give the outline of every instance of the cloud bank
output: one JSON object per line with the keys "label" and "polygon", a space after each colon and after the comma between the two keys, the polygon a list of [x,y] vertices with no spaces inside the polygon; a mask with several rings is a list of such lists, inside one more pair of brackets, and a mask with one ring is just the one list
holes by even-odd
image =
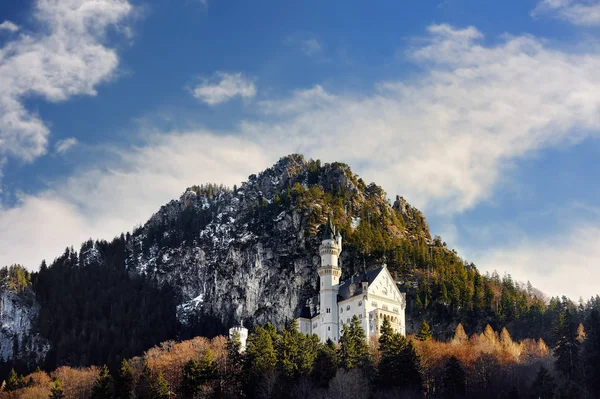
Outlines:
{"label": "cloud bank", "polygon": [[[0,50],[0,141],[0,157],[10,156],[28,162],[46,153],[50,131],[46,123],[37,115],[26,108],[22,101],[29,97],[39,97],[52,102],[64,101],[76,95],[96,95],[96,85],[111,78],[118,66],[118,58],[115,51],[102,44],[108,27],[121,23],[132,11],[132,7],[126,0],[39,0],[35,3],[34,20],[44,30],[39,33],[23,32],[15,39],[6,43]],[[9,30],[14,30],[9,23],[3,22]]]}

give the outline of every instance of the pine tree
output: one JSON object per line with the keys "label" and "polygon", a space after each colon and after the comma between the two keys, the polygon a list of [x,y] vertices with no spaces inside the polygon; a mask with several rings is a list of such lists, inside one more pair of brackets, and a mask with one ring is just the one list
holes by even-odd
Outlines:
{"label": "pine tree", "polygon": [[225,381],[222,385],[224,389],[223,395],[226,397],[236,397],[241,396],[241,390],[243,375],[244,356],[241,352],[241,343],[239,333],[235,330],[227,341],[226,345],[227,353],[225,375],[224,374]]}
{"label": "pine tree", "polygon": [[538,370],[537,374],[532,384],[532,397],[542,399],[550,399],[554,398],[555,393],[556,389],[556,385],[553,378],[549,372],[544,366],[540,366]]}
{"label": "pine tree", "polygon": [[118,375],[115,379],[114,383],[115,391],[115,399],[130,399],[134,386],[134,381],[132,372],[129,364],[127,360],[123,359],[120,366]]}
{"label": "pine tree", "polygon": [[275,370],[277,363],[276,353],[273,344],[272,333],[265,328],[258,326],[253,333],[248,337],[246,352],[246,360],[245,365],[250,375],[254,378],[261,376],[268,372]]}
{"label": "pine tree", "polygon": [[105,365],[99,370],[99,374],[92,389],[91,399],[112,399],[114,395],[114,391],[113,380],[109,372],[107,365]]}
{"label": "pine tree", "polygon": [[396,387],[415,390],[420,390],[422,385],[422,379],[420,373],[420,362],[417,354],[412,344],[405,337],[398,333],[394,333],[392,329],[388,326],[389,321],[384,318],[382,329],[382,333],[379,339],[381,358],[378,369],[378,381],[382,387],[389,388]]}
{"label": "pine tree", "polygon": [[444,367],[443,384],[443,389],[444,397],[451,398],[457,398],[464,397],[466,393],[466,377],[464,369],[459,361],[455,356],[451,356]]}
{"label": "pine tree", "polygon": [[170,390],[169,386],[162,373],[160,370],[156,378],[156,379],[152,385],[152,399],[170,399]]}
{"label": "pine tree", "polygon": [[183,373],[181,387],[182,393],[185,398],[194,398],[201,390],[200,375],[201,373],[200,366],[196,360],[191,359],[184,365],[183,369]]}
{"label": "pine tree", "polygon": [[421,341],[425,341],[431,338],[432,336],[432,332],[428,323],[423,319],[418,333],[416,336],[417,339]]}
{"label": "pine tree", "polygon": [[62,399],[64,398],[64,394],[62,388],[62,384],[60,378],[56,376],[53,383],[49,397],[51,399]]}
{"label": "pine tree", "polygon": [[597,366],[600,365],[600,313],[597,309],[593,309],[587,319],[588,332],[583,345],[583,363],[585,379],[585,383],[588,393],[593,397],[600,397],[600,367]]}
{"label": "pine tree", "polygon": [[279,368],[284,376],[289,378],[293,378],[299,375],[301,348],[300,342],[302,338],[297,330],[297,324],[295,320],[291,324],[283,330],[276,344],[278,363]]}
{"label": "pine tree", "polygon": [[8,392],[16,390],[22,387],[23,385],[23,380],[15,371],[13,367],[10,372],[6,381],[4,390]]}
{"label": "pine tree", "polygon": [[555,367],[569,381],[578,381],[579,377],[579,343],[575,331],[570,311],[566,309],[560,316],[555,327],[554,332],[557,343],[553,353],[556,358]]}
{"label": "pine tree", "polygon": [[317,351],[317,355],[314,363],[314,367],[312,373],[313,379],[319,387],[327,387],[331,379],[335,376],[340,363],[336,346],[329,338],[324,345],[320,344]]}
{"label": "pine tree", "polygon": [[342,367],[348,370],[359,367],[363,367],[369,364],[369,360],[368,347],[365,340],[366,338],[365,334],[356,315],[353,317],[349,326],[345,325],[343,327],[342,335],[340,338],[340,360]]}
{"label": "pine tree", "polygon": [[154,399],[153,395],[152,382],[153,378],[151,369],[147,363],[145,363],[141,374],[136,385],[135,390],[135,395],[136,399]]}

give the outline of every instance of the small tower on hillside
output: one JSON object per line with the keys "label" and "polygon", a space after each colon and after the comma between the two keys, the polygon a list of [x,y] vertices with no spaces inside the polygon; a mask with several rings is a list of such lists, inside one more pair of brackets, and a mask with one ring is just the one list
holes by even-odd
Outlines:
{"label": "small tower on hillside", "polygon": [[342,250],[342,239],[340,234],[333,225],[329,217],[319,249],[321,259],[321,263],[317,271],[320,278],[320,310],[321,320],[317,333],[323,343],[328,339],[330,339],[335,342],[339,341],[338,311],[337,306],[337,300],[341,270],[338,263],[340,254]]}
{"label": "small tower on hillside", "polygon": [[236,334],[236,331],[239,336],[240,346],[240,353],[245,352],[246,348],[246,344],[248,336],[248,329],[247,329],[241,325],[239,326],[235,326],[229,329],[229,338],[232,339],[235,332]]}

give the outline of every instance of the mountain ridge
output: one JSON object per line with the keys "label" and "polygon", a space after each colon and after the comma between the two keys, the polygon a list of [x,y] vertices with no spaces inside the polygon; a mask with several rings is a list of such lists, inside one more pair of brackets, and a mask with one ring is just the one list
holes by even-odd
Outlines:
{"label": "mountain ridge", "polygon": [[[69,248],[48,266],[44,262],[39,272],[33,273],[31,286],[40,308],[38,320],[32,320],[41,335],[50,341],[47,365],[67,364],[84,365],[118,361],[158,342],[198,335],[216,336],[234,323],[263,324],[268,321],[280,326],[293,317],[306,300],[316,293],[319,237],[320,228],[328,216],[337,225],[344,239],[344,250],[341,255],[342,279],[385,262],[408,295],[407,332],[414,332],[422,319],[429,319],[438,337],[447,337],[459,321],[470,331],[480,330],[489,322],[495,327],[509,325],[515,337],[533,336],[548,339],[547,332],[559,307],[572,306],[565,300],[547,306],[534,289],[515,284],[510,277],[482,276],[472,263],[465,262],[437,236],[432,238],[424,215],[398,195],[392,204],[382,188],[373,183],[368,185],[345,164],[306,160],[302,155],[293,154],[282,158],[272,167],[251,176],[238,187],[229,188],[214,184],[189,187],[180,197],[165,204],[143,225],[110,241],[86,241],[78,252]],[[79,298],[75,305],[69,295]],[[133,330],[127,337],[124,329]]]}

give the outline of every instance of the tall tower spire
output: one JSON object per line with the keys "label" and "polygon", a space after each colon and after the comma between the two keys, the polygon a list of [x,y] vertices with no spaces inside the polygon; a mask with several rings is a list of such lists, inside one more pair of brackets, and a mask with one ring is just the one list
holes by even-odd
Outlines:
{"label": "tall tower spire", "polygon": [[322,242],[319,248],[321,263],[318,269],[318,274],[320,278],[320,311],[321,319],[318,334],[322,342],[330,339],[335,342],[339,342],[339,330],[338,317],[337,298],[339,287],[339,281],[341,274],[341,269],[339,266],[339,256],[342,250],[342,242],[341,235],[337,232],[331,221],[330,216],[325,227]]}

